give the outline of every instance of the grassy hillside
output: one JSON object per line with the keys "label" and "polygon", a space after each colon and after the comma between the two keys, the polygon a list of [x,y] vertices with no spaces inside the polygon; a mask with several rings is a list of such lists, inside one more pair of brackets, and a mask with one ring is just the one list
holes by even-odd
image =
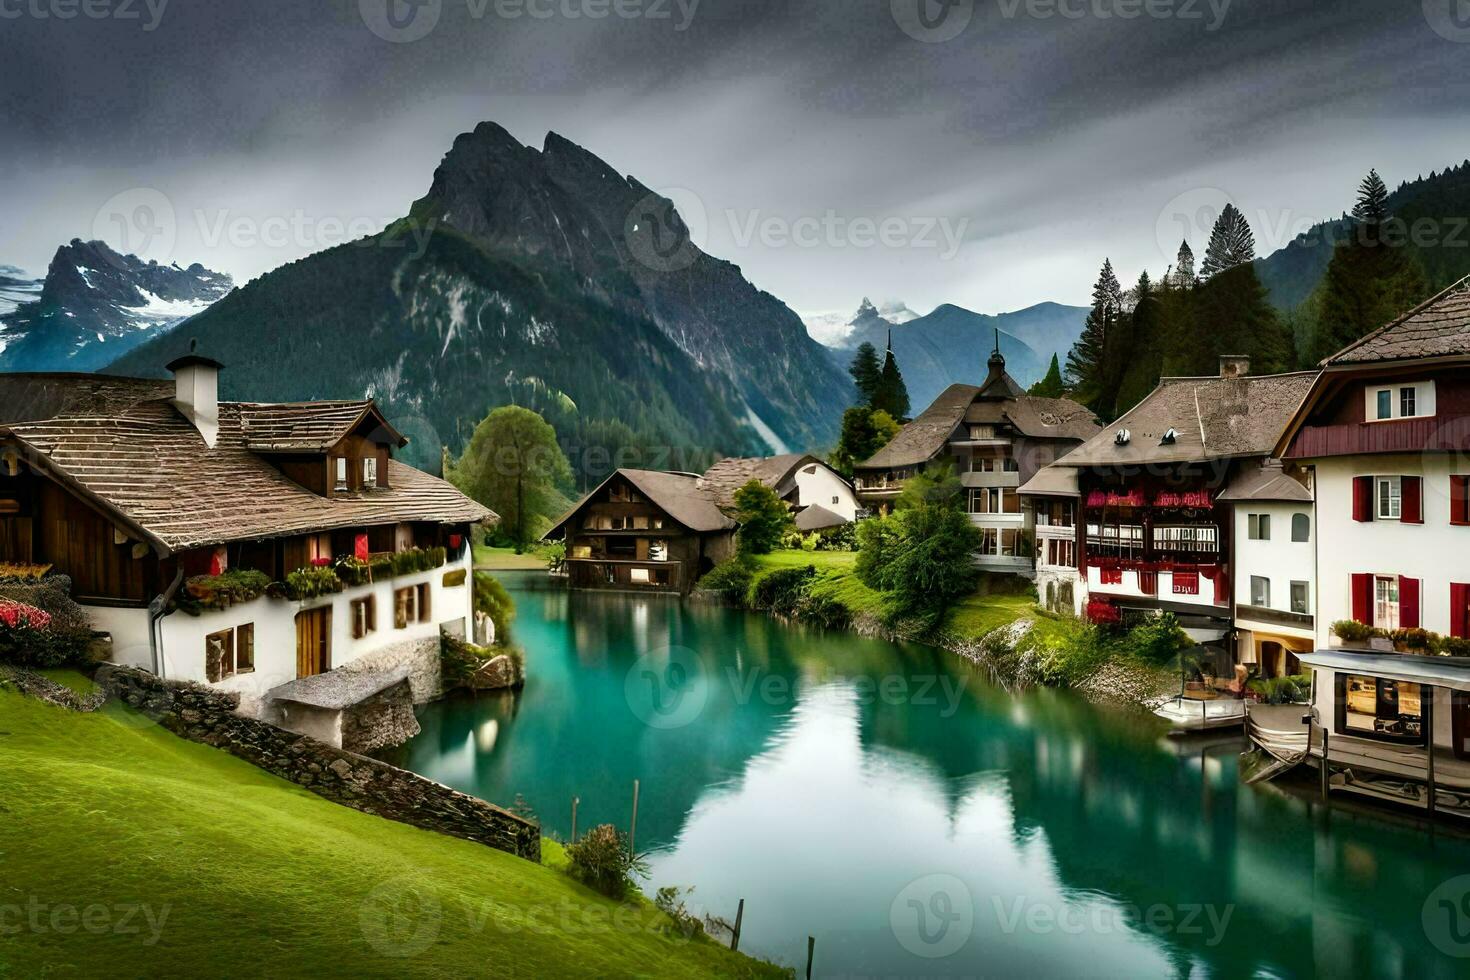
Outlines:
{"label": "grassy hillside", "polygon": [[[779,976],[775,969],[708,943],[676,941],[659,931],[665,919],[645,903],[619,906],[571,882],[560,873],[475,844],[433,834],[336,806],[221,752],[181,740],[116,704],[95,715],[75,715],[0,689],[0,973],[0,977],[237,975],[268,976]],[[546,842],[546,864],[563,861],[561,848]]]}

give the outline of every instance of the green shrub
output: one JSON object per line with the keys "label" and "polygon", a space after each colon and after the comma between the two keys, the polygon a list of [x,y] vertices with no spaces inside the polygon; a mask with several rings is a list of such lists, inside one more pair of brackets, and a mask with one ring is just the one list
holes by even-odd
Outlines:
{"label": "green shrub", "polygon": [[860,581],[871,588],[881,591],[886,591],[894,587],[891,571],[894,559],[903,543],[901,530],[897,520],[889,516],[880,516],[867,519],[859,523],[855,532],[858,554],[855,564],[855,572]]}
{"label": "green shrub", "polygon": [[490,617],[495,627],[497,642],[503,643],[509,640],[511,626],[515,617],[514,602],[501,582],[487,572],[477,571],[474,577],[474,602],[476,611],[484,613]]}
{"label": "green shrub", "polygon": [[1344,642],[1362,642],[1368,640],[1373,634],[1372,628],[1354,620],[1340,620],[1333,623],[1331,627],[1333,633]]}
{"label": "green shrub", "polygon": [[61,575],[49,575],[41,579],[17,577],[0,585],[0,650],[0,660],[24,667],[47,668],[68,666],[85,667],[93,663],[92,648],[93,633],[88,615],[70,596],[71,579]]}
{"label": "green shrub", "polygon": [[817,597],[808,590],[802,599],[796,613],[798,619],[824,628],[837,630],[849,628],[852,621],[851,611],[840,602],[829,597]]}
{"label": "green shrub", "polygon": [[718,593],[730,599],[741,600],[747,595],[755,570],[755,562],[746,555],[737,556],[719,564],[697,582],[700,589]]}
{"label": "green shrub", "polygon": [[265,595],[271,584],[271,578],[263,572],[251,569],[229,570],[217,576],[201,575],[187,579],[177,601],[178,608],[192,615],[198,615],[205,610],[223,610],[237,604],[248,602]]}
{"label": "green shrub", "polygon": [[1165,612],[1158,616],[1151,617],[1127,632],[1121,641],[1125,653],[1152,664],[1163,665],[1172,662],[1183,651],[1192,645],[1190,640],[1180,627],[1176,618],[1172,613]]}
{"label": "green shrub", "polygon": [[620,899],[636,888],[636,877],[647,877],[646,864],[631,855],[628,837],[611,825],[601,825],[591,829],[581,840],[567,846],[566,850],[569,861],[569,875],[610,898]]}
{"label": "green shrub", "polygon": [[1461,657],[1470,657],[1470,639],[1459,637],[1441,637],[1438,652],[1443,655]]}
{"label": "green shrub", "polygon": [[757,479],[752,479],[734,492],[732,517],[739,525],[737,536],[738,547],[743,554],[767,554],[779,545],[783,537],[794,525],[789,507],[772,488]]}
{"label": "green shrub", "polygon": [[1265,702],[1272,705],[1305,703],[1310,699],[1311,685],[1310,673],[1296,676],[1251,680],[1248,686],[1251,691],[1261,696]]}
{"label": "green shrub", "polygon": [[351,556],[345,556],[337,560],[335,567],[338,577],[349,587],[361,586],[374,580],[372,565],[367,561]]}
{"label": "green shrub", "polygon": [[285,584],[286,597],[293,600],[303,600],[341,592],[344,588],[344,583],[338,576],[335,569],[330,566],[306,566],[288,574]]}
{"label": "green shrub", "polygon": [[1393,631],[1391,637],[1396,646],[1401,646],[1407,649],[1421,651],[1429,651],[1431,647],[1431,639],[1434,635],[1421,628],[1402,628]]}
{"label": "green shrub", "polygon": [[755,580],[747,594],[747,604],[753,608],[767,610],[786,616],[794,615],[805,596],[810,581],[815,577],[816,571],[812,565],[804,568],[788,568],[775,570]]}

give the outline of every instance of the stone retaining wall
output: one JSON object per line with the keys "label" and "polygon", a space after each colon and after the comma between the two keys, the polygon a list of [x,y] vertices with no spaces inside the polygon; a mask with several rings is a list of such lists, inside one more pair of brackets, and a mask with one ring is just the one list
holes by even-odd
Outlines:
{"label": "stone retaining wall", "polygon": [[237,714],[238,696],[186,683],[165,681],[137,668],[105,664],[97,673],[96,684],[181,737],[225,751],[341,805],[428,830],[476,842],[540,862],[540,827],[503,809],[391,765]]}

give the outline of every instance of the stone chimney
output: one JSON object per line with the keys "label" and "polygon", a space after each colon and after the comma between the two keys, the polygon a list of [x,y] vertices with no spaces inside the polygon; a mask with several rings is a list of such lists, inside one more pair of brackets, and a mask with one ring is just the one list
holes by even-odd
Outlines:
{"label": "stone chimney", "polygon": [[223,366],[220,362],[197,353],[197,340],[191,340],[189,352],[167,364],[165,368],[174,374],[176,384],[175,407],[195,426],[210,449],[216,445],[219,425],[218,396],[218,375]]}
{"label": "stone chimney", "polygon": [[1219,359],[1219,376],[1226,379],[1243,377],[1249,374],[1251,359],[1249,355],[1221,355]]}

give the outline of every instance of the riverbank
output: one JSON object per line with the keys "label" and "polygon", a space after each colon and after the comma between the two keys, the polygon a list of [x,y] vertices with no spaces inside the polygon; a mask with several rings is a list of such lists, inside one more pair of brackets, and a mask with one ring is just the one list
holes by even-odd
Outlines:
{"label": "riverbank", "polygon": [[[232,975],[243,966],[260,975],[480,975],[488,969],[515,975],[779,976],[777,969],[706,942],[684,942],[668,933],[669,919],[642,900],[620,904],[604,899],[554,869],[565,860],[556,843],[544,840],[542,866],[475,844],[339,807],[225,753],[180,739],[116,702],[90,714],[76,714],[0,686],[0,784],[7,788],[0,810],[6,825],[0,907],[17,906],[25,919],[0,947],[0,976],[157,974],[160,963],[189,963],[194,973]],[[82,693],[91,687],[80,675],[50,671],[48,675]]]}
{"label": "riverbank", "polygon": [[[1038,606],[1027,582],[1011,576],[985,576],[978,591],[949,607],[938,626],[919,625],[894,618],[888,598],[861,582],[856,573],[856,553],[784,550],[754,557],[754,573],[740,595],[697,593],[705,598],[728,601],[756,610],[853,630],[862,635],[891,640],[925,642],[958,654],[985,668],[996,683],[1008,688],[1048,686],[1072,688],[1092,700],[1152,707],[1176,693],[1178,676],[1131,653],[1127,647],[1080,620],[1051,613]],[[800,596],[779,595],[786,590],[760,587],[775,574],[793,578],[809,567],[814,572],[799,585]]]}

